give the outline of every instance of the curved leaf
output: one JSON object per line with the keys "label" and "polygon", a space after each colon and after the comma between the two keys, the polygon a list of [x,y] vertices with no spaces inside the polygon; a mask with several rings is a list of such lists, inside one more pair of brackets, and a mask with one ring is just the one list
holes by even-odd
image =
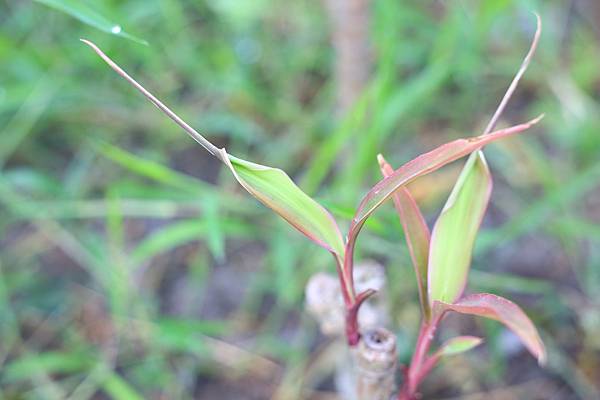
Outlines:
{"label": "curved leaf", "polygon": [[335,254],[342,260],[344,252],[344,246],[342,236],[336,223],[330,213],[301,190],[289,177],[285,172],[280,169],[273,168],[250,162],[227,154],[225,150],[221,149],[225,162],[241,185],[251,194],[265,205],[273,210],[311,240]]}
{"label": "curved leaf", "polygon": [[429,252],[428,281],[429,297],[430,301],[438,300],[452,303],[461,296],[466,283],[475,239],[488,204],[492,188],[492,180],[490,172],[482,152],[478,151],[470,156],[461,173],[434,227]]}
{"label": "curved leaf", "polygon": [[546,353],[544,345],[534,325],[521,308],[512,302],[502,297],[491,294],[480,293],[467,296],[452,304],[436,301],[434,303],[433,309],[435,314],[441,315],[448,311],[453,311],[465,314],[480,316],[496,320],[504,324],[520,338],[526,347],[537,359],[540,364],[545,364],[546,358]]}
{"label": "curved leaf", "polygon": [[541,120],[542,115],[529,122],[483,135],[466,139],[459,139],[445,144],[408,162],[396,170],[389,176],[383,179],[370,190],[360,203],[351,224],[346,245],[346,254],[344,268],[345,279],[349,279],[352,275],[352,258],[356,239],[367,218],[385,201],[397,190],[420,176],[430,173],[449,163],[465,156],[496,140],[519,133],[529,128]]}
{"label": "curved leaf", "polygon": [[[421,307],[424,315],[428,318],[429,310],[429,301],[427,297],[427,274],[430,238],[430,232],[424,217],[418,205],[407,187],[401,187],[392,197],[395,207],[398,212],[411,258],[415,271],[418,285]],[[378,160],[382,174],[384,178],[393,174],[393,169],[386,161],[383,156],[379,153]]]}

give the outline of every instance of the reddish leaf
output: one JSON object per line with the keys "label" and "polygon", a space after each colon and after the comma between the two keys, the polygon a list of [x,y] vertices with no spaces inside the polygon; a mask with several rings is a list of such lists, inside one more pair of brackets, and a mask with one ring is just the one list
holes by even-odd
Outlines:
{"label": "reddish leaf", "polygon": [[522,132],[541,120],[543,115],[526,123],[493,132],[489,134],[465,139],[459,139],[445,144],[408,162],[396,170],[388,177],[383,179],[370,190],[360,203],[351,224],[345,251],[344,270],[345,279],[351,279],[352,273],[353,253],[357,236],[368,217],[386,200],[397,190],[420,176],[430,173],[449,163],[469,154],[496,140]]}
{"label": "reddish leaf", "polygon": [[[416,275],[418,285],[421,307],[424,315],[428,318],[429,314],[429,301],[427,297],[427,280],[428,258],[430,238],[430,232],[422,213],[410,192],[406,187],[401,187],[392,197],[396,209],[399,215],[404,232],[407,244]],[[383,156],[379,153],[378,160],[382,174],[386,178],[393,174],[394,170],[386,161]]]}
{"label": "reddish leaf", "polygon": [[353,224],[357,225],[366,218],[382,203],[386,200],[400,187],[405,185],[418,177],[434,171],[447,164],[471,153],[494,141],[522,132],[540,121],[543,116],[539,116],[529,122],[493,132],[489,134],[465,139],[459,139],[442,145],[437,148],[410,161],[396,170],[393,174],[376,184],[362,200],[356,213]]}
{"label": "reddish leaf", "polygon": [[546,360],[546,354],[544,346],[534,325],[519,306],[504,298],[491,294],[482,293],[470,295],[463,298],[452,304],[435,301],[433,310],[436,315],[441,315],[448,311],[453,311],[461,313],[485,317],[499,321],[505,325],[519,337],[527,348],[538,360],[539,364],[544,364]]}

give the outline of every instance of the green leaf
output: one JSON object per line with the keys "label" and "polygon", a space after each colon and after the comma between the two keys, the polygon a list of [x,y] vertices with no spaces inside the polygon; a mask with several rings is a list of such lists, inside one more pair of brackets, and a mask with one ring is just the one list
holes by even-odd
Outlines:
{"label": "green leaf", "polygon": [[344,254],[344,244],[339,228],[331,215],[320,205],[301,190],[289,177],[284,171],[250,162],[227,154],[224,149],[220,149],[225,162],[241,185],[251,194],[265,205],[273,210],[299,231],[316,243],[333,253],[341,260]]}
{"label": "green leaf", "polygon": [[124,31],[120,25],[110,20],[98,12],[81,0],[34,0],[37,2],[64,13],[86,24],[104,32],[125,38],[147,46],[148,43],[144,40],[134,36]]}
{"label": "green leaf", "polygon": [[353,253],[357,237],[366,221],[379,206],[393,195],[399,189],[419,177],[432,172],[451,162],[455,161],[469,154],[479,150],[484,146],[492,142],[524,131],[543,119],[543,114],[537,118],[525,123],[480,136],[456,140],[442,145],[427,153],[422,154],[399,168],[378,183],[364,196],[359,205],[350,226],[346,247],[343,272],[345,281],[349,281],[352,277],[353,261]]}
{"label": "green leaf", "polygon": [[470,156],[461,173],[434,227],[431,239],[428,270],[428,285],[430,302],[436,300],[452,303],[461,296],[465,286],[470,266],[474,242],[490,198],[492,186],[492,181],[490,172],[482,152],[478,151]]}
{"label": "green leaf", "polygon": [[125,150],[100,140],[93,140],[92,147],[105,157],[132,172],[151,179],[166,185],[194,194],[202,194],[207,191],[214,191],[211,185],[206,184],[199,180],[169,168],[156,162],[140,157]]}
{"label": "green leaf", "polygon": [[459,354],[470,350],[476,347],[483,342],[482,338],[471,336],[460,336],[451,339],[445,342],[436,353],[439,356],[450,356]]}

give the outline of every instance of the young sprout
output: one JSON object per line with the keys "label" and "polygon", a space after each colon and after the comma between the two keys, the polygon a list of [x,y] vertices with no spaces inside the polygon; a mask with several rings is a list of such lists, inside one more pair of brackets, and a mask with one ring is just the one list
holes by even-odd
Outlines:
{"label": "young sprout", "polygon": [[[404,386],[399,394],[399,400],[411,400],[416,398],[418,386],[442,357],[466,351],[478,345],[481,339],[472,337],[453,338],[432,355],[427,355],[439,324],[445,315],[451,311],[490,318],[501,322],[516,334],[541,365],[547,360],[544,346],[534,325],[520,308],[508,300],[492,294],[475,294],[462,297],[469,271],[474,242],[490,198],[492,187],[492,177],[482,152],[479,148],[470,155],[440,215],[436,220],[431,237],[418,206],[407,189],[398,190],[394,195],[394,203],[400,217],[416,274],[423,314],[421,327],[410,366],[406,369]],[[528,66],[537,47],[541,33],[541,18],[537,15],[537,28],[530,48],[519,69],[482,136],[489,137]],[[380,154],[378,159],[383,177],[393,176],[391,167]]]}
{"label": "young sprout", "polygon": [[[528,349],[542,363],[546,360],[544,347],[534,326],[520,308],[510,301],[491,294],[475,294],[462,297],[468,274],[474,242],[490,198],[492,183],[491,175],[482,151],[484,146],[497,140],[523,132],[538,122],[543,115],[528,122],[492,132],[534,53],[541,33],[541,21],[537,15],[537,30],[529,51],[483,135],[451,141],[417,157],[395,170],[379,154],[378,161],[383,177],[360,201],[345,241],[335,220],[327,210],[306,194],[282,170],[258,164],[235,157],[216,147],[135,80],[91,42],[83,39],[110,67],[139,91],[211,154],[225,164],[242,187],[312,241],[329,251],[334,257],[345,307],[346,337],[349,346],[354,347],[361,342],[361,332],[358,322],[358,311],[365,300],[375,293],[371,288],[356,294],[353,278],[353,257],[356,240],[367,219],[387,200],[392,198],[400,218],[416,275],[422,314],[422,324],[411,363],[405,370],[405,382],[397,398],[404,400],[416,399],[418,386],[441,358],[466,351],[480,344],[482,339],[469,336],[462,336],[449,340],[431,355],[428,354],[438,325],[449,311],[486,317],[500,321],[518,335]],[[465,156],[469,157],[431,233],[419,208],[406,185],[419,178]]]}

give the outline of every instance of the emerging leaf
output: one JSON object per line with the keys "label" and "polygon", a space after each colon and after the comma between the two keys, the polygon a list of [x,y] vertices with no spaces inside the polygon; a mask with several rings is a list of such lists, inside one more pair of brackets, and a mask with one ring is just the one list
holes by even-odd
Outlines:
{"label": "emerging leaf", "polygon": [[[427,278],[428,258],[430,238],[430,232],[422,213],[407,187],[401,187],[392,197],[396,209],[399,215],[402,226],[411,258],[415,270],[419,291],[419,295],[422,311],[427,320],[429,317],[429,301],[427,297]],[[395,172],[380,153],[378,160],[382,174],[386,178]]]}
{"label": "emerging leaf", "polygon": [[476,347],[483,342],[482,338],[471,336],[460,336],[451,339],[445,342],[436,353],[437,356],[450,356],[459,354],[470,350]]}
{"label": "emerging leaf", "polygon": [[481,293],[467,296],[452,304],[435,301],[433,307],[434,314],[439,317],[448,311],[453,311],[461,313],[485,317],[499,321],[505,325],[519,337],[527,348],[537,359],[540,364],[545,364],[546,358],[546,352],[542,341],[534,325],[522,310],[516,304],[502,297],[490,294]]}
{"label": "emerging leaf", "polygon": [[461,173],[433,229],[429,254],[428,278],[429,298],[431,302],[436,300],[452,303],[461,296],[467,280],[474,242],[490,198],[492,186],[492,180],[490,172],[482,152],[478,151],[470,156]]}

